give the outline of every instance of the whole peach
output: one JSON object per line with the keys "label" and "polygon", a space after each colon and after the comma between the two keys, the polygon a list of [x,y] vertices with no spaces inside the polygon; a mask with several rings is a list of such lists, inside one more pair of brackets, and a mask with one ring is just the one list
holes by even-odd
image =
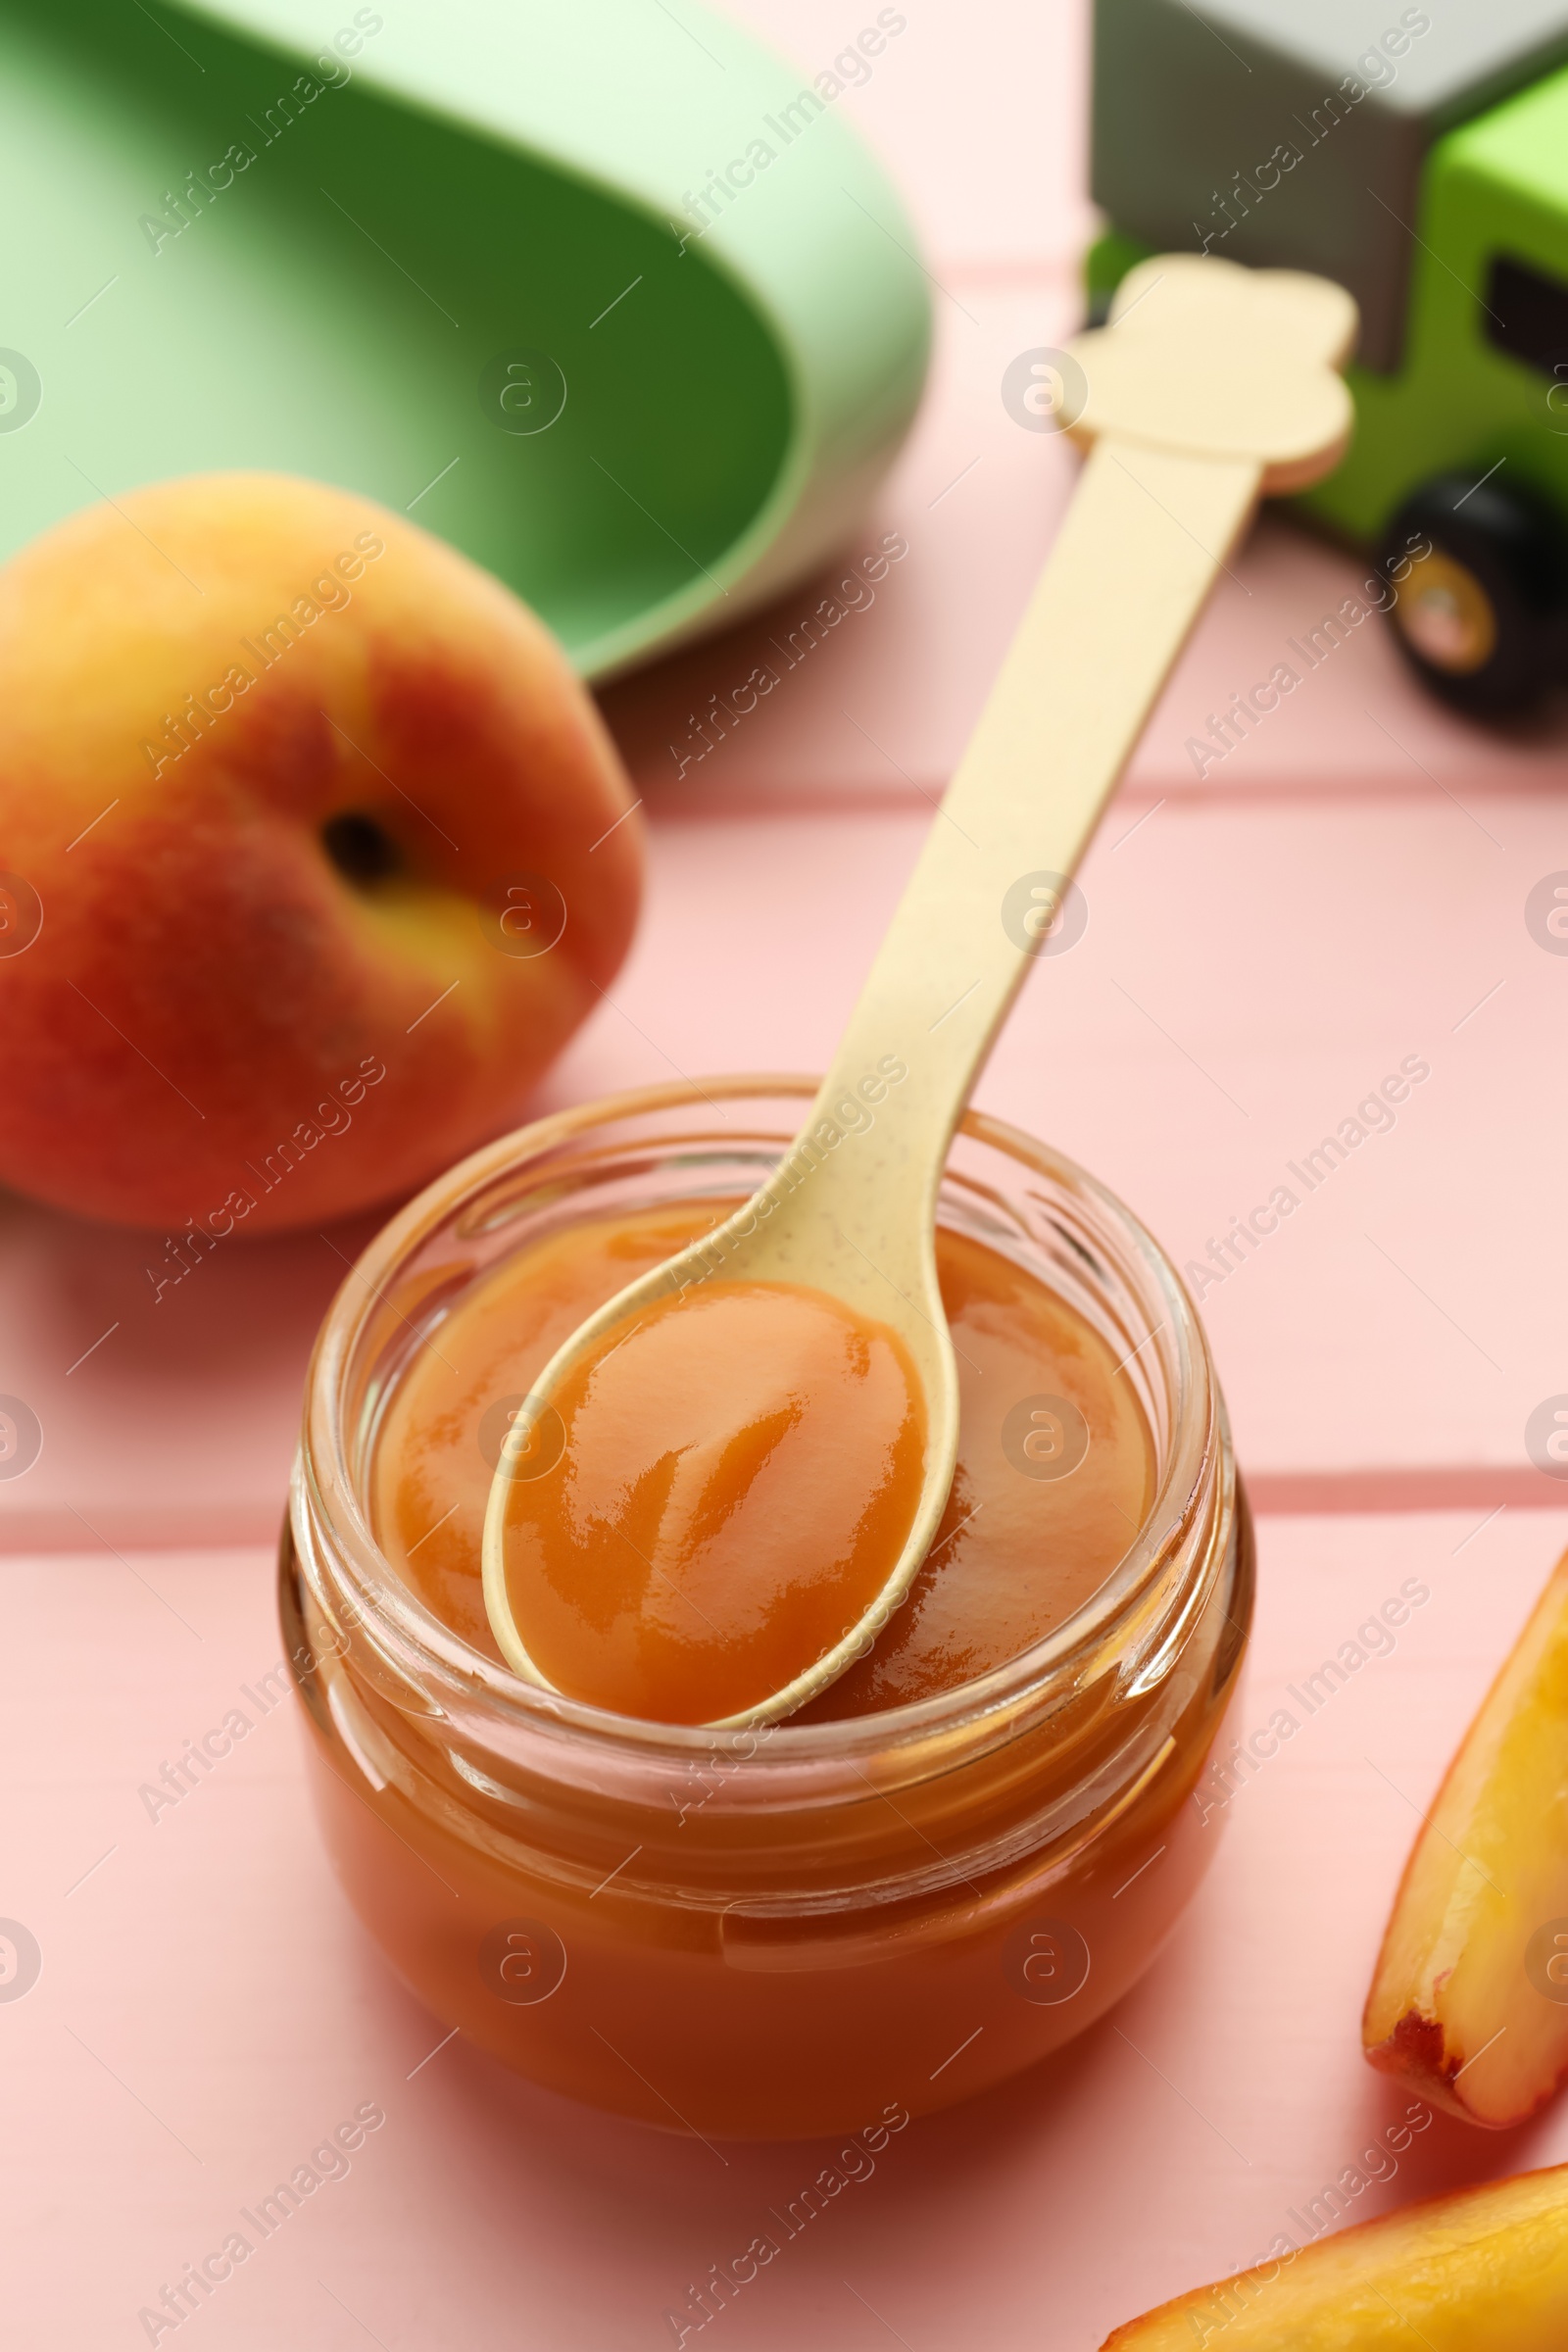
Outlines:
{"label": "whole peach", "polygon": [[0,576],[0,1182],[98,1218],[227,1236],[329,1218],[407,1191],[506,1124],[621,963],[636,918],[643,858],[631,792],[594,708],[545,627],[495,579],[423,531],[358,496],[287,476],[233,474],[170,481],[78,514],[29,545]]}

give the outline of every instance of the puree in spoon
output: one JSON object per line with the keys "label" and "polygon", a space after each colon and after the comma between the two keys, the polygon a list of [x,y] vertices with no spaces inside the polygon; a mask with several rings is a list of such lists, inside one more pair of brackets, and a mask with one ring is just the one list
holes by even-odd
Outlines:
{"label": "puree in spoon", "polygon": [[919,1494],[925,1431],[920,1387],[901,1338],[822,1292],[787,1284],[717,1282],[664,1299],[574,1365],[554,1396],[562,1456],[546,1475],[509,1481],[503,1553],[512,1620],[526,1630],[529,1660],[547,1682],[566,1694],[622,1712],[686,1723],[719,1722],[767,1698],[839,1642],[873,1605],[905,1544]]}
{"label": "puree in spoon", "polygon": [[[782,1681],[857,1619],[914,1510],[923,1461],[916,1391],[896,1336],[809,1290],[712,1282],[649,1314],[635,1336],[582,1369],[556,1399],[571,1443],[548,1472],[517,1487],[508,1569],[538,1668],[569,1695],[661,1721],[712,1722]],[[938,1228],[938,1270],[960,1378],[958,1466],[943,1520],[909,1593],[863,1657],[792,1721],[840,1719],[937,1694],[1004,1663],[1049,1632],[1098,1590],[1142,1526],[1152,1493],[1152,1446],[1132,1385],[1099,1333],[1038,1279],[975,1240]],[[575,1224],[516,1253],[465,1298],[410,1366],[389,1406],[371,1481],[376,1534],[390,1560],[431,1611],[477,1649],[498,1657],[481,1592],[481,1538],[491,1484],[508,1421],[558,1346],[598,1305],[710,1226],[714,1206],[693,1203]],[[1063,1422],[1075,1435],[1067,1453],[1051,1458]]]}

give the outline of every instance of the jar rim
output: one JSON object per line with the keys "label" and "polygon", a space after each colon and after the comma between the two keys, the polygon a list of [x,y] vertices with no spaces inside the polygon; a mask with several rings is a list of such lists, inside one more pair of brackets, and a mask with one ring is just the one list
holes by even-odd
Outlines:
{"label": "jar rim", "polygon": [[939,1744],[981,1718],[1011,1715],[1048,1686],[1091,1662],[1152,1591],[1193,1512],[1217,1446],[1230,1476],[1228,1444],[1208,1342],[1178,1273],[1152,1235],[1111,1190],[1067,1156],[1006,1121],[970,1107],[957,1129],[1082,1196],[1105,1216],[1161,1311],[1141,1345],[1168,1333],[1170,1445],[1156,1488],[1135,1539],[1100,1587],[1054,1629],[1005,1662],[947,1691],[862,1715],[807,1724],[783,1722],[739,1733],[628,1716],[525,1683],[454,1633],[399,1579],[376,1541],[348,1456],[348,1418],[340,1408],[364,1329],[403,1261],[500,1180],[601,1128],[658,1113],[726,1101],[814,1099],[821,1081],[806,1073],[738,1073],[636,1088],[552,1112],[484,1146],[433,1179],[372,1237],[334,1295],[312,1353],[290,1506],[302,1554],[321,1560],[309,1518],[328,1537],[343,1611],[368,1633],[373,1625],[392,1637],[401,1664],[485,1715],[529,1734],[567,1738],[628,1762],[744,1751],[749,1770],[832,1764]]}

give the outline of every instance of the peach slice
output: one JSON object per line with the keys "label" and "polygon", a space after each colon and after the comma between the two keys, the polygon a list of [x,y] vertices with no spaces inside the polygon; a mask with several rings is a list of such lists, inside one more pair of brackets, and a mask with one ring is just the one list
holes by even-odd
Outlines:
{"label": "peach slice", "polygon": [[1568,1561],[1565,1555],[1458,1750],[1407,1864],[1385,1936],[1363,2021],[1363,2044],[1371,2064],[1409,2082],[1423,2097],[1461,2119],[1498,2130],[1518,2124],[1544,2104],[1568,2073]]}
{"label": "peach slice", "polygon": [[1568,2164],[1447,2194],[1359,2225],[1298,2250],[1277,2238],[1280,2258],[1174,2300],[1113,2331],[1101,2352],[1194,2352],[1211,2342],[1233,2352],[1561,2352],[1568,2339]]}

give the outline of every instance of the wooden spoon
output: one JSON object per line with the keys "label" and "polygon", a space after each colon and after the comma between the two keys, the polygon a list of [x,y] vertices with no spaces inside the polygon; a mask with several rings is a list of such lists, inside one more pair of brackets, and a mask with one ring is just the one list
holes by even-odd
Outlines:
{"label": "wooden spoon", "polygon": [[490,1623],[505,1657],[520,1676],[548,1688],[512,1614],[503,1543],[516,1484],[558,1457],[564,1436],[550,1399],[569,1370],[626,1318],[708,1278],[811,1286],[902,1337],[923,1388],[928,1436],[919,1502],[905,1547],[874,1603],[835,1646],[724,1726],[773,1721],[807,1702],[861,1653],[906,1592],[934,1537],[954,1478],[958,1411],[956,1364],[938,1285],[933,1235],[937,1195],[954,1129],[1028,966],[1071,916],[1070,879],[1190,628],[1262,495],[1298,489],[1330,470],[1349,437],[1351,403],[1338,373],[1355,338],[1356,307],[1341,287],[1310,275],[1180,255],[1145,262],[1123,281],[1107,327],[1075,338],[1057,374],[1059,420],[1090,455],[1039,583],[800,1137],[753,1200],[700,1241],[624,1289],[577,1329],[549,1361],[515,1421],[491,1489],[483,1541],[483,1589]]}

